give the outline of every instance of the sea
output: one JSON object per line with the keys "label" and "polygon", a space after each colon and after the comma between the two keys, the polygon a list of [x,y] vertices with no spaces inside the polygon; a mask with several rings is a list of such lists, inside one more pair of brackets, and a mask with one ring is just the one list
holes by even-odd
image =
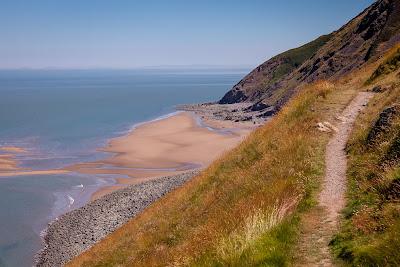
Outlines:
{"label": "sea", "polygon": [[[108,139],[126,134],[137,124],[152,120],[173,113],[177,104],[210,102],[217,100],[247,73],[249,69],[201,68],[153,69],[112,70],[0,70],[0,146],[18,146],[28,151],[17,155],[21,168],[37,170],[61,168],[75,163],[92,161],[106,157],[106,153],[96,150],[106,145]],[[99,187],[115,183],[113,177],[86,175],[75,173],[50,175],[31,175],[7,177],[0,177],[0,266],[33,266],[35,253],[42,248],[41,236],[48,223],[64,213],[77,208],[88,202],[92,193],[96,191]]]}

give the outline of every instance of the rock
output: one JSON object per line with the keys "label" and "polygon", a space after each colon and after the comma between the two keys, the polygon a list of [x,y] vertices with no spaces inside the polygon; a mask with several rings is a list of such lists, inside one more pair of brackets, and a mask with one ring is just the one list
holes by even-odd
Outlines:
{"label": "rock", "polygon": [[338,130],[337,128],[330,123],[326,121],[325,122],[321,122],[317,123],[317,129],[322,132],[329,132],[333,131],[337,132]]}
{"label": "rock", "polygon": [[246,111],[260,111],[270,107],[270,106],[266,104],[261,101],[259,102],[258,102],[246,109]]}
{"label": "rock", "polygon": [[260,118],[264,118],[272,116],[276,114],[276,110],[273,108],[271,109],[270,109],[257,116],[258,117]]}
{"label": "rock", "polygon": [[322,132],[330,132],[332,131],[321,122],[320,122],[318,123],[317,124],[317,129]]}
{"label": "rock", "polygon": [[375,142],[377,138],[389,128],[394,118],[400,115],[400,105],[394,105],[383,110],[380,114],[378,119],[373,126],[368,134],[367,139],[367,143],[371,144]]}
{"label": "rock", "polygon": [[377,85],[379,86],[375,86],[372,88],[372,92],[376,93],[380,93],[383,92],[382,87],[383,86]]}
{"label": "rock", "polygon": [[347,119],[345,117],[341,116],[336,116],[335,119],[343,123],[347,121]]}
{"label": "rock", "polygon": [[326,121],[324,123],[325,126],[331,129],[336,132],[338,131],[338,128],[333,125],[330,123]]}
{"label": "rock", "polygon": [[233,88],[232,90],[228,91],[218,103],[221,104],[231,104],[245,101],[248,97],[245,95],[243,91],[238,88]]}
{"label": "rock", "polygon": [[400,179],[396,179],[394,180],[393,180],[383,193],[385,194],[386,199],[393,201],[398,200],[400,199]]}

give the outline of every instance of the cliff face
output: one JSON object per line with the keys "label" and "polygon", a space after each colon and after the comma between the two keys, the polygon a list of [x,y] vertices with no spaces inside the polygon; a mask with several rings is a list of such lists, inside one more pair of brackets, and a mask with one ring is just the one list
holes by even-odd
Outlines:
{"label": "cliff face", "polygon": [[341,28],[331,34],[322,36],[315,40],[298,48],[293,49],[276,56],[265,62],[252,71],[230,90],[224,96],[218,103],[222,104],[249,102],[255,103],[251,109],[261,108],[278,109],[298,90],[301,85],[321,79],[336,79],[380,55],[400,40],[400,0],[379,0],[373,4]]}

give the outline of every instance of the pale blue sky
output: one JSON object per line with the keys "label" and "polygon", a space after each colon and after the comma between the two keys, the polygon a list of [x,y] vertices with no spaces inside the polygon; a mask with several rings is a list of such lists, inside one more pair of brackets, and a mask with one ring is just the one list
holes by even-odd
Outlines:
{"label": "pale blue sky", "polygon": [[144,66],[175,65],[240,65],[253,66],[278,53],[305,43],[321,35],[337,29],[373,2],[373,0],[288,0],[284,1],[274,0],[218,0],[167,0],[163,1],[103,0],[25,0],[0,0],[0,68],[132,68]]}

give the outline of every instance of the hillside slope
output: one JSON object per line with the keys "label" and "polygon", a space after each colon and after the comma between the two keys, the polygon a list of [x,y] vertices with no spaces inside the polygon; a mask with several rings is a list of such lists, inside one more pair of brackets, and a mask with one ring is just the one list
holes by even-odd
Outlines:
{"label": "hillside slope", "polygon": [[224,96],[219,102],[221,104],[228,104],[257,99],[260,95],[262,88],[266,88],[271,86],[292,72],[301,65],[302,65],[304,61],[310,58],[322,46],[330,39],[331,35],[324,35],[309,43],[297,48],[289,50],[272,58],[260,65],[246,76],[228,92]]}
{"label": "hillside slope", "polygon": [[163,266],[167,263],[172,266],[283,266],[289,264],[296,253],[295,248],[302,214],[316,204],[315,195],[323,176],[324,164],[324,150],[331,134],[318,131],[316,124],[321,121],[335,121],[335,117],[344,109],[372,72],[363,69],[342,81],[334,83],[320,82],[306,87],[280,111],[278,115],[267,124],[254,132],[238,147],[213,164],[199,175],[179,189],[171,193],[153,205],[88,251],[71,262],[69,266]]}
{"label": "hillside slope", "polygon": [[269,108],[273,107],[277,110],[304,84],[321,79],[335,80],[355,69],[359,68],[369,60],[374,60],[400,40],[400,0],[379,0],[341,28],[333,33],[321,37],[301,47],[288,51],[270,59],[256,68],[230,90],[224,96],[218,103],[223,104],[245,102],[255,102],[254,108]]}

